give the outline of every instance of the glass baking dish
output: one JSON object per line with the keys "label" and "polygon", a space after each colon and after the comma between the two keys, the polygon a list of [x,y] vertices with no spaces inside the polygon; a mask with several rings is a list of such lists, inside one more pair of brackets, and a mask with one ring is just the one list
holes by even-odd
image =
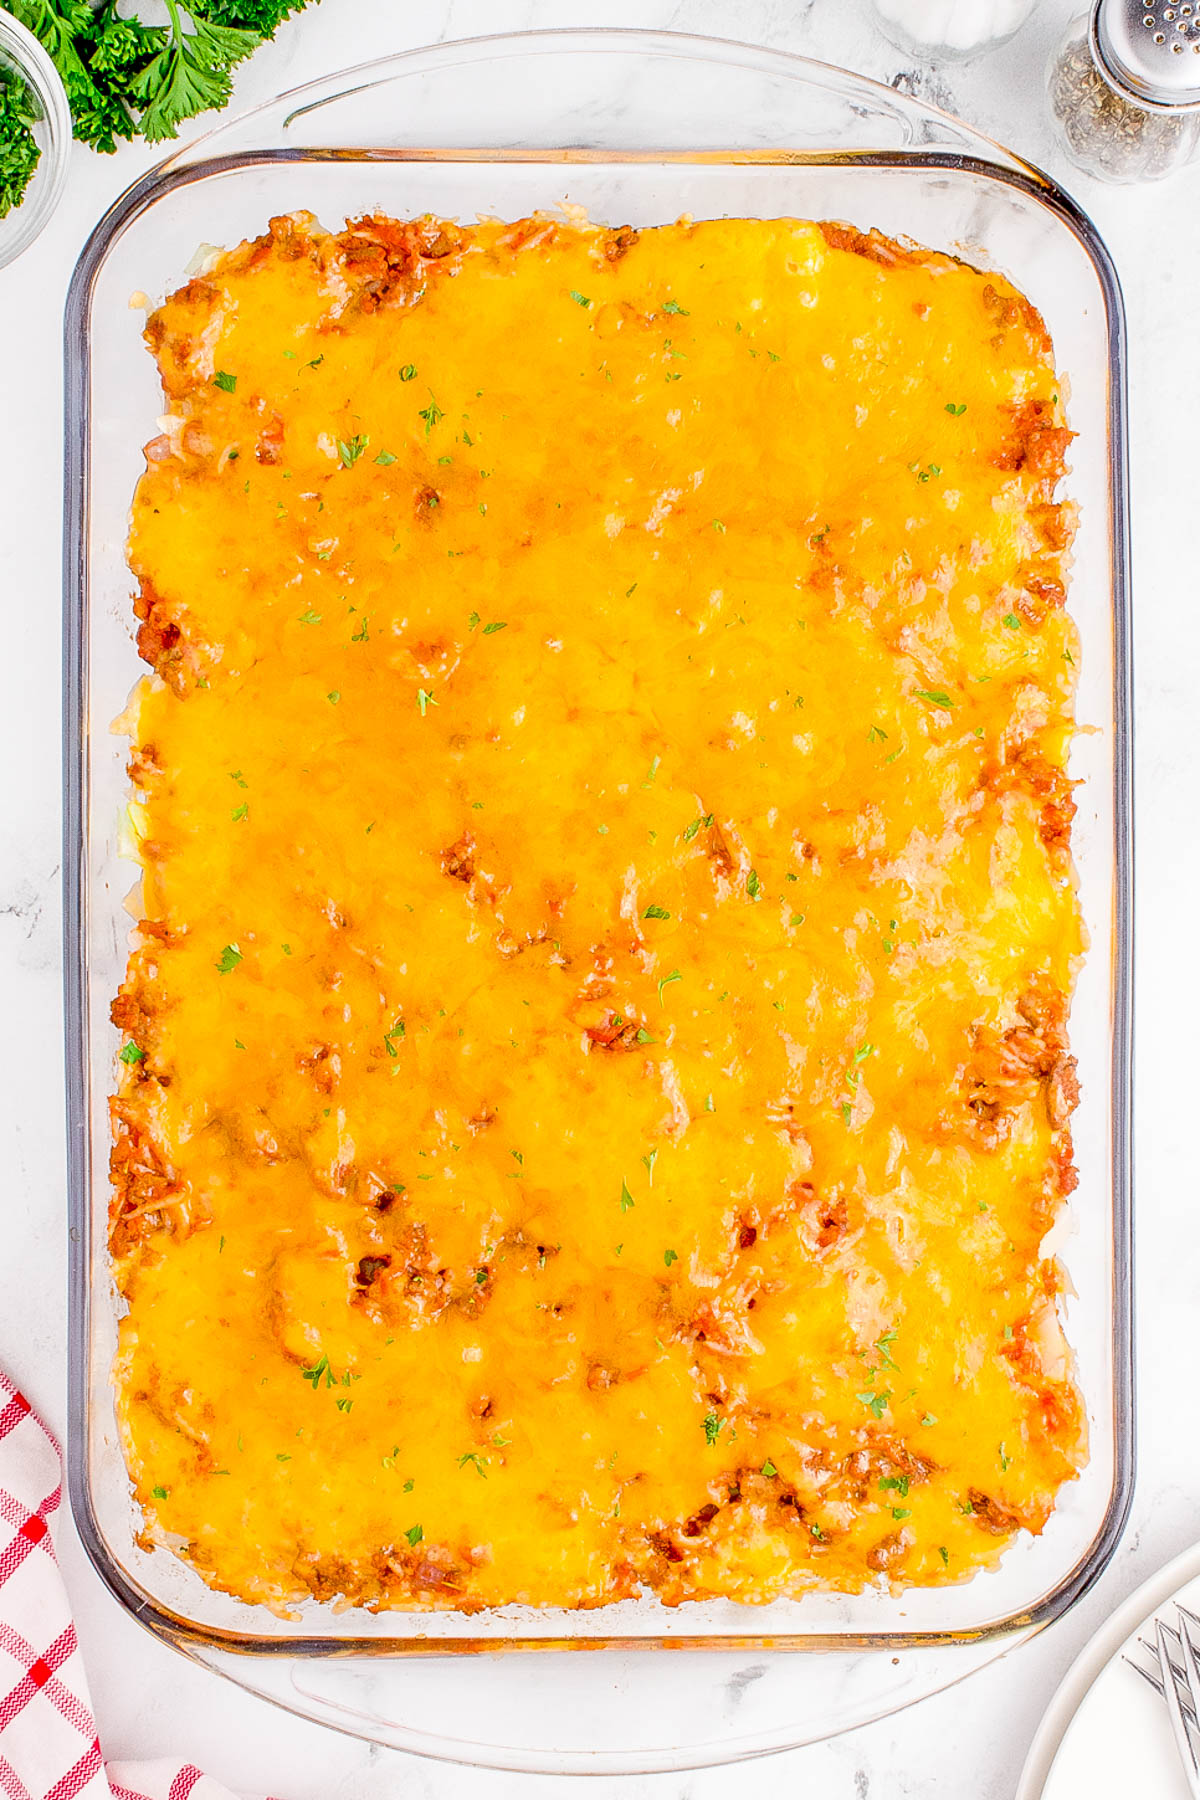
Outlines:
{"label": "glass baking dish", "polygon": [[[566,1773],[674,1770],[787,1748],[866,1721],[965,1675],[1062,1613],[1105,1566],[1123,1524],[1133,1480],[1129,1132],[1130,794],[1124,325],[1117,278],[1091,224],[1054,182],[952,119],[843,70],[738,44],[641,31],[550,31],[436,46],[338,75],[238,118],[158,167],[123,195],[92,235],[73,278],[66,323],[66,1009],[72,1258],[70,1490],[78,1526],[95,1564],[117,1598],[157,1634],[285,1706],[380,1743],[491,1766]],[[722,216],[839,218],[966,257],[1007,274],[1045,314],[1077,433],[1067,488],[1081,509],[1071,602],[1081,630],[1076,857],[1091,947],[1072,1012],[1084,1099],[1075,1121],[1080,1188],[1056,1234],[1071,1280],[1066,1322],[1090,1416],[1091,1460],[1040,1538],[1014,1542],[999,1568],[957,1588],[808,1598],[759,1608],[636,1601],[583,1614],[508,1610],[471,1618],[372,1613],[312,1603],[288,1619],[215,1593],[165,1550],[143,1550],[117,1437],[109,1376],[118,1314],[106,1261],[107,1111],[118,1041],[107,1011],[124,967],[135,866],[123,855],[126,744],[111,728],[138,677],[124,548],[130,499],[161,402],[155,369],[141,342],[142,306],[183,282],[199,248],[262,232],[270,215],[306,207],[332,228],[357,212],[521,215],[571,202],[610,224]]]}

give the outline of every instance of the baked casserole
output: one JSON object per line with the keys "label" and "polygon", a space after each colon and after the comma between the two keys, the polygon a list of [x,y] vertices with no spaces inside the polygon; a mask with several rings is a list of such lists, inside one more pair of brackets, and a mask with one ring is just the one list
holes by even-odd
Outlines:
{"label": "baked casserole", "polygon": [[633,231],[540,216],[513,223],[363,218],[330,235],[299,213],[211,262],[148,321],[167,406],[135,499],[130,547],[144,679],[130,708],[139,923],[113,1019],[124,1035],[114,1119],[111,1251],[122,1297],[118,1415],[148,1541],[174,1547],[216,1588],[275,1607],[331,1598],[375,1608],[593,1607],[649,1591],[665,1603],[962,1581],[1045,1521],[1085,1455],[1085,1419],[1058,1313],[1064,1275],[1043,1242],[1074,1182],[1069,1116],[1078,1095],[1065,1020],[1083,940],[1070,858],[1070,751],[1077,644],[1063,585],[1073,521],[1058,492],[1070,437],[1048,337],[1037,311],[999,276],[838,224],[735,220]]}

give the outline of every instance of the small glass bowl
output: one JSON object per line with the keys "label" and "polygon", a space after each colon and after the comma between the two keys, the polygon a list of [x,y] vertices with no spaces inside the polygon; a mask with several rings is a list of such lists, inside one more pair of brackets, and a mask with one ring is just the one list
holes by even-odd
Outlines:
{"label": "small glass bowl", "polygon": [[36,37],[5,10],[0,9],[0,66],[13,71],[23,80],[32,100],[35,120],[31,129],[41,154],[21,203],[0,218],[0,268],[13,261],[35,239],[55,209],[64,185],[72,134],[71,116],[63,83],[51,59]]}

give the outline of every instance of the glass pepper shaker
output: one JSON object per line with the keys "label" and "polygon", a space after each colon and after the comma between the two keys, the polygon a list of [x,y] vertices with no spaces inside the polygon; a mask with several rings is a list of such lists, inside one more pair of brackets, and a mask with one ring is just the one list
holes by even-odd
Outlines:
{"label": "glass pepper shaker", "polygon": [[1097,0],[1091,11],[1075,19],[1050,63],[1047,88],[1058,134],[1067,154],[1083,171],[1114,183],[1130,183],[1162,178],[1189,162],[1200,148],[1200,0]]}

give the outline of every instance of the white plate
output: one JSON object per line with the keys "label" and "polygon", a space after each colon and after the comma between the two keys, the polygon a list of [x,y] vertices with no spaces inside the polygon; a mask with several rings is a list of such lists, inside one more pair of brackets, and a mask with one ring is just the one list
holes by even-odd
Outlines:
{"label": "white plate", "polygon": [[1038,1729],[1023,1771],[1015,1800],[1124,1800],[1151,1794],[1158,1800],[1190,1800],[1188,1784],[1178,1760],[1164,1701],[1123,1658],[1123,1651],[1132,1652],[1149,1619],[1178,1599],[1200,1612],[1200,1548],[1197,1544],[1175,1559],[1127,1599],[1070,1668]]}

